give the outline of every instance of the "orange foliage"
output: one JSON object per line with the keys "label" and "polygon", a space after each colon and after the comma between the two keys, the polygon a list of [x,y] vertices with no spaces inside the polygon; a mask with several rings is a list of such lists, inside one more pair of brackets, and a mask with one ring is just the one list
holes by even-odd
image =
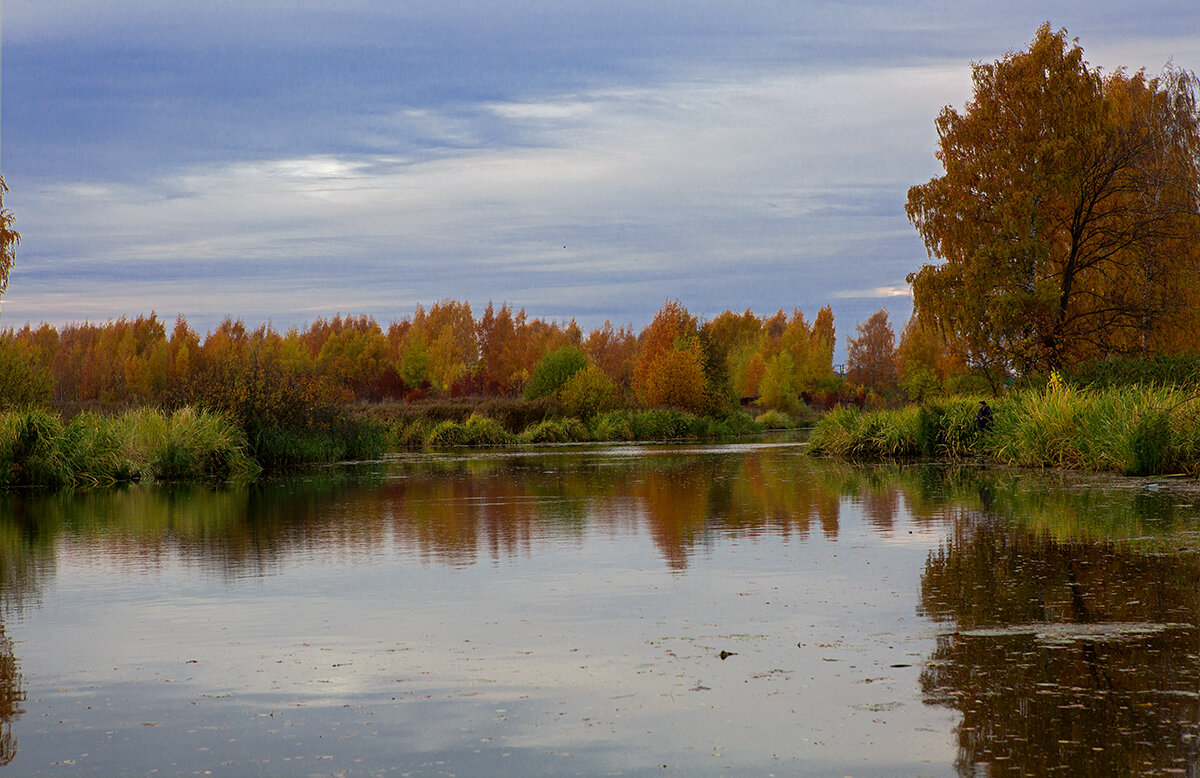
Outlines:
{"label": "orange foliage", "polygon": [[48,325],[0,333],[0,339],[12,343],[12,372],[47,376],[52,390],[46,399],[61,403],[150,404],[172,407],[189,404],[229,411],[251,430],[265,425],[328,424],[344,401],[461,394],[518,395],[543,356],[567,345],[577,345],[612,383],[623,403],[636,396],[645,405],[670,405],[698,412],[723,413],[732,407],[736,392],[755,394],[768,358],[787,349],[795,357],[817,353],[818,374],[832,359],[822,351],[832,336],[832,314],[824,308],[811,329],[797,309],[790,319],[781,312],[763,321],[750,312],[726,312],[703,326],[677,301],[668,301],[639,337],[630,324],[617,328],[610,321],[585,335],[574,320],[561,324],[529,317],[524,310],[490,304],[477,322],[468,303],[444,299],[427,310],[419,306],[412,317],[392,323],[384,330],[372,316],[337,316],[281,333],[267,324],[250,331],[243,321],[227,318],[202,338],[180,315],[169,332],[157,315],[55,328]]}
{"label": "orange foliage", "polygon": [[634,386],[640,400],[647,406],[668,405],[698,412],[703,407],[705,382],[703,367],[703,353],[698,336],[697,320],[676,300],[666,302],[643,334],[641,340],[641,352],[634,371]]}
{"label": "orange foliage", "polygon": [[848,359],[847,366],[850,377],[864,386],[876,388],[894,386],[897,380],[895,337],[886,310],[881,308],[865,321],[856,327],[857,338],[848,339]]}
{"label": "orange foliage", "polygon": [[632,325],[626,325],[616,330],[610,321],[606,321],[603,327],[591,331],[583,344],[583,349],[591,361],[605,373],[622,393],[629,393],[632,389],[634,369],[637,361],[638,351],[638,340],[633,332]]}

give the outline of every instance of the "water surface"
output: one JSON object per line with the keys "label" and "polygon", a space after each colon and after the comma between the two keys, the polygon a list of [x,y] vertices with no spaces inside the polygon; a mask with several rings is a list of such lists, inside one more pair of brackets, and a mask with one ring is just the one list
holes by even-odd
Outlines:
{"label": "water surface", "polygon": [[241,488],[146,488],[74,494],[0,496],[0,591],[5,605],[0,672],[0,771],[15,775],[751,775],[1196,774],[1200,749],[1200,497],[1193,485],[925,466],[859,468],[807,458],[796,444],[701,447],[548,448],[522,452],[404,456]]}

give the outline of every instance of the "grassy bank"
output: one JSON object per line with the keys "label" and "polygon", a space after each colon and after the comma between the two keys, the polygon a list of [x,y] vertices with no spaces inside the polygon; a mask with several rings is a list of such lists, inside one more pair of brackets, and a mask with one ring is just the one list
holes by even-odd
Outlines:
{"label": "grassy bank", "polygon": [[[109,413],[83,411],[66,420],[58,413],[40,409],[0,412],[0,488],[18,486],[92,486],[149,481],[247,480],[262,472],[321,463],[370,459],[389,449],[451,448],[601,441],[648,441],[728,439],[792,426],[792,419],[774,412],[756,420],[741,412],[719,419],[668,409],[620,410],[598,415],[586,421],[554,414],[554,408],[542,403],[493,403],[483,406],[462,402],[421,412],[405,404],[391,417],[377,405],[348,415],[323,428],[255,427],[248,433],[224,414],[186,408],[171,412],[142,408]],[[496,411],[498,419],[480,411]]]}
{"label": "grassy bank", "polygon": [[[381,420],[377,411],[373,417],[387,428],[392,446],[407,449],[500,446],[540,443],[661,441],[728,439],[796,426],[792,420],[779,413],[766,414],[756,419],[738,411],[721,418],[697,415],[673,409],[625,409],[599,414],[587,420],[561,416],[545,416],[520,427],[480,412],[473,412],[461,419],[407,414],[391,420]],[[524,419],[526,414],[514,414],[508,419]]]}
{"label": "grassy bank", "polygon": [[891,411],[861,411],[840,407],[819,422],[810,440],[811,452],[859,460],[916,457],[961,458],[979,457],[1000,463],[1026,467],[1052,467],[1117,472],[1131,475],[1200,474],[1200,397],[1175,387],[1130,386],[1094,389],[1060,389],[1015,392],[993,401],[994,423],[990,431],[980,432],[973,421],[979,398],[961,398]]}
{"label": "grassy bank", "polygon": [[112,416],[84,412],[67,421],[55,414],[39,410],[0,413],[0,486],[90,486],[137,481],[158,481],[253,478],[262,469],[252,457],[244,433],[221,415],[184,408],[168,414],[154,409],[131,410]]}

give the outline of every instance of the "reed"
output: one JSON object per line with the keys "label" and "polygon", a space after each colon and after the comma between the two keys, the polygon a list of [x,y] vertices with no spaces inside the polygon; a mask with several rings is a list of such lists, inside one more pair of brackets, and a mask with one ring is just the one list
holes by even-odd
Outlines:
{"label": "reed", "polygon": [[1051,391],[1017,393],[997,404],[995,434],[989,447],[991,456],[1001,462],[1023,466],[1075,468],[1119,472],[1131,475],[1150,475],[1170,473],[1200,474],[1200,398],[1176,387],[1139,385],[1091,390],[1066,387]]}
{"label": "reed", "polygon": [[112,434],[123,443],[123,453],[141,480],[171,481],[205,479],[247,479],[256,476],[261,467],[251,458],[245,434],[239,427],[222,414],[185,407],[168,414],[156,409],[137,409],[124,412],[111,421],[116,427]]}
{"label": "reed", "polygon": [[600,414],[592,418],[590,425],[590,433],[593,440],[611,442],[629,442],[635,439],[631,410],[619,410]]}
{"label": "reed", "polygon": [[920,412],[917,407],[911,407],[896,411],[863,411],[853,407],[842,406],[828,413],[818,424],[809,440],[809,450],[815,454],[825,454],[853,460],[865,460],[912,457],[921,454],[920,433]]}
{"label": "reed", "polygon": [[633,412],[631,419],[635,439],[651,441],[656,440],[685,440],[700,437],[699,430],[701,419],[694,414],[670,408],[652,408]]}
{"label": "reed", "polygon": [[769,430],[788,429],[798,426],[793,417],[778,410],[773,409],[765,412],[753,419],[764,428]]}
{"label": "reed", "polygon": [[988,432],[978,431],[974,418],[976,399],[962,398],[892,411],[864,411],[842,407],[830,412],[817,426],[810,440],[810,452],[852,459],[882,459],[920,456],[951,459],[983,457],[1006,465],[1094,470],[1136,475],[1153,475],[1171,473],[1200,474],[1200,398],[1179,388],[1159,386],[1127,386],[1094,390],[1065,388],[1013,392],[994,402],[994,425]]}
{"label": "reed", "polygon": [[43,410],[31,410],[23,412],[7,413],[0,416],[0,476],[7,485],[24,486],[41,485],[56,486],[69,483],[71,479],[70,463],[59,444],[62,437],[63,425],[60,418]]}
{"label": "reed", "polygon": [[241,479],[254,477],[261,468],[249,455],[245,435],[223,415],[185,408],[168,415],[156,409],[129,410],[112,418],[84,412],[65,424],[58,416],[38,410],[0,414],[0,484],[11,486],[92,486],[133,481],[168,480]]}
{"label": "reed", "polygon": [[342,420],[329,428],[295,428],[274,426],[261,428],[255,433],[252,443],[253,456],[265,469],[275,470],[346,461],[359,461],[377,458],[387,449],[389,442],[388,431],[380,424],[368,419]]}

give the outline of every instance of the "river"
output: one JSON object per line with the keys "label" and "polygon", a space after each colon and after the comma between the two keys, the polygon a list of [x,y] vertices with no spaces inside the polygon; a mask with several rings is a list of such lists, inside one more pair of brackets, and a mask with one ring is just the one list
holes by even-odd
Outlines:
{"label": "river", "polygon": [[245,486],[183,486],[0,495],[0,775],[435,776],[857,776],[1198,774],[1200,767],[1200,493],[1195,483],[931,465],[860,467],[808,458],[799,443],[713,446],[546,447],[519,451],[398,455]]}

